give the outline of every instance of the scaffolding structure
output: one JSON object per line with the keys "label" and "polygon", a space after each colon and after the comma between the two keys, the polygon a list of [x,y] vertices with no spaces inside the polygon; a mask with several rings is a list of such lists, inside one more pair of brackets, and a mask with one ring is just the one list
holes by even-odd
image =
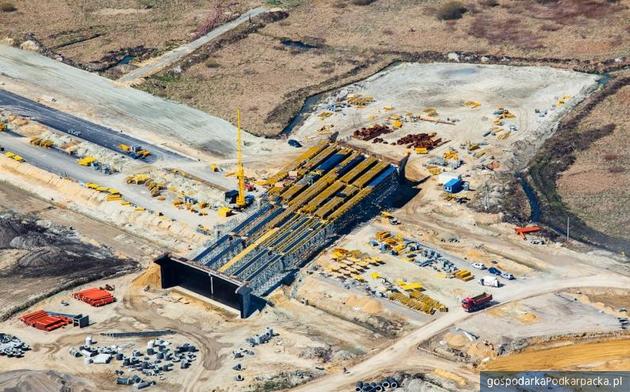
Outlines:
{"label": "scaffolding structure", "polygon": [[[177,261],[208,273],[210,284],[216,284],[217,279],[225,279],[245,290],[235,290],[263,298],[279,285],[289,280],[314,256],[333,241],[342,232],[351,226],[376,214],[396,190],[400,182],[398,167],[345,146],[325,143],[310,148],[290,165],[272,177],[266,199],[242,221],[203,250],[191,261]],[[167,277],[165,281],[186,286],[185,277]],[[162,273],[182,273],[180,267],[166,268],[162,267]],[[230,303],[250,303],[249,298],[241,298]],[[169,263],[162,257],[160,265]],[[248,315],[241,308],[241,314]],[[212,295],[217,295],[211,287]]]}

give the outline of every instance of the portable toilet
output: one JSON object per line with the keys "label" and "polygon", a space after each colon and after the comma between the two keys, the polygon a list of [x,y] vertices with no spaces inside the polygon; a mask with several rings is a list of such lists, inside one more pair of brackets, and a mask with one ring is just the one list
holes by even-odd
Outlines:
{"label": "portable toilet", "polygon": [[461,191],[463,187],[463,182],[462,180],[457,178],[453,178],[444,184],[443,187],[444,191],[448,193],[457,193]]}

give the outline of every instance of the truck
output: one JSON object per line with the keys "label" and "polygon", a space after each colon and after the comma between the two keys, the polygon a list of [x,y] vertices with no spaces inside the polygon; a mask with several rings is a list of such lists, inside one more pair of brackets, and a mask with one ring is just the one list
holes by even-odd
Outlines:
{"label": "truck", "polygon": [[488,305],[492,300],[492,295],[484,292],[483,293],[473,297],[467,297],[462,300],[462,305],[463,309],[467,312],[473,312],[478,310]]}
{"label": "truck", "polygon": [[501,286],[501,284],[497,278],[498,277],[492,276],[485,276],[479,280],[479,283],[483,286],[497,287],[497,288]]}
{"label": "truck", "polygon": [[138,145],[119,144],[119,149],[123,152],[130,156],[134,159],[144,159],[148,157],[148,156],[152,154],[147,150]]}

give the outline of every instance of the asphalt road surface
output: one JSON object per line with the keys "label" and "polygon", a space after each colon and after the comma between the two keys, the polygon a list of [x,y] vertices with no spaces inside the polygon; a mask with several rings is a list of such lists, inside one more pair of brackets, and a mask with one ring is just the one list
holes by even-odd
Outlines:
{"label": "asphalt road surface", "polygon": [[0,90],[0,107],[5,109],[12,113],[25,117],[61,132],[80,138],[116,152],[120,152],[119,144],[139,145],[150,151],[152,155],[145,160],[152,163],[158,159],[167,159],[186,160],[188,159],[175,153],[153,145],[147,145],[145,142],[127,135],[122,132],[108,128],[46,106],[31,100],[4,90]]}

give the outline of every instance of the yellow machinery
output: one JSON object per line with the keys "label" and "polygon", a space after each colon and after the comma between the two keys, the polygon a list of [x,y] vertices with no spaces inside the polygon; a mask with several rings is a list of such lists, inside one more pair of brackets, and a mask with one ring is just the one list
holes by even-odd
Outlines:
{"label": "yellow machinery", "polygon": [[19,162],[24,162],[24,160],[21,156],[9,151],[6,151],[4,155],[9,158]]}
{"label": "yellow machinery", "polygon": [[228,207],[220,207],[218,210],[218,215],[225,218],[230,216],[231,214],[232,216],[232,210]]}
{"label": "yellow machinery", "polygon": [[240,123],[240,110],[237,110],[237,163],[236,174],[238,181],[238,194],[236,200],[236,204],[238,208],[243,208],[246,206],[245,189],[245,178],[243,162],[242,151],[242,139]]}
{"label": "yellow machinery", "polygon": [[87,156],[78,160],[77,163],[82,166],[89,166],[96,162],[96,158],[95,158],[91,156]]}

